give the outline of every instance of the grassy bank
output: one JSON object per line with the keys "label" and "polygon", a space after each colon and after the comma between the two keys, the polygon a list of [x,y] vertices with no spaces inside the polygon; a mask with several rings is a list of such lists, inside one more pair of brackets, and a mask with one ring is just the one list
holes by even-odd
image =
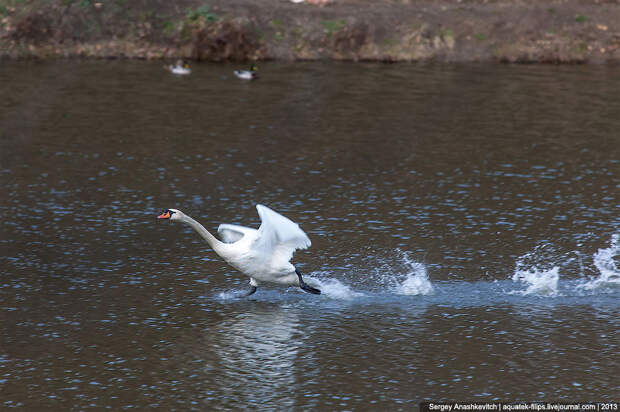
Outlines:
{"label": "grassy bank", "polygon": [[178,0],[0,0],[0,58],[40,58],[73,57],[162,59],[178,57],[197,60],[258,60],[262,59],[309,60],[322,59],[388,61],[482,61],[572,63],[620,61],[620,5],[618,1],[450,0],[336,0],[325,8],[309,4],[294,4],[287,0]]}

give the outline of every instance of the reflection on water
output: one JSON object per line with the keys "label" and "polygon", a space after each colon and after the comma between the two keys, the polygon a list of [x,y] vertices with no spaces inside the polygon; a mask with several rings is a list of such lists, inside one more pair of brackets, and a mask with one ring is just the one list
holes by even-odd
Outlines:
{"label": "reflection on water", "polygon": [[[459,66],[351,64],[264,64],[261,81],[249,84],[233,79],[230,65],[197,64],[190,77],[176,78],[150,62],[14,62],[0,66],[0,214],[0,408],[20,406],[32,410],[103,408],[185,410],[262,408],[267,409],[376,410],[412,409],[420,400],[546,400],[609,399],[617,393],[618,267],[620,145],[618,140],[620,83],[613,67]],[[221,222],[259,226],[254,204],[267,204],[300,224],[312,240],[312,248],[297,253],[293,261],[324,294],[316,297],[294,288],[262,288],[249,299],[232,297],[247,286],[247,281],[222,262],[190,228],[172,228],[154,217],[162,208],[179,207],[214,231]]]}
{"label": "reflection on water", "polygon": [[301,356],[307,358],[312,356],[311,352],[303,351],[303,334],[299,330],[299,315],[291,308],[272,307],[237,315],[234,319],[227,319],[208,332],[205,338],[205,346],[211,346],[218,359],[215,363],[218,370],[218,378],[214,383],[218,385],[219,391],[228,406],[249,405],[256,407],[273,407],[279,410],[292,408],[294,404],[294,392],[301,386],[296,382],[299,375],[297,358]]}

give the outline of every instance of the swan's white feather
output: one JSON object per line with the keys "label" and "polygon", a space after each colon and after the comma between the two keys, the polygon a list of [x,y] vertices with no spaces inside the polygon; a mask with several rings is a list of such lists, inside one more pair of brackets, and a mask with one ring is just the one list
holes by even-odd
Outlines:
{"label": "swan's white feather", "polygon": [[258,231],[255,229],[237,225],[229,224],[220,224],[218,228],[218,233],[224,242],[228,243],[232,243],[236,242],[241,239],[245,236],[249,234],[256,235],[254,234]]}
{"label": "swan's white feather", "polygon": [[[295,267],[289,263],[296,249],[305,249],[311,245],[311,241],[299,226],[294,222],[263,205],[257,205],[257,210],[261,220],[261,224],[255,236],[247,236],[251,242],[248,246],[248,256],[253,263],[255,268],[260,268],[260,271],[276,274],[294,274]],[[259,279],[262,274],[257,271],[256,275]]]}
{"label": "swan's white feather", "polygon": [[261,225],[258,230],[258,237],[255,242],[255,247],[262,248],[264,247],[271,248],[279,246],[285,246],[293,250],[298,249],[304,249],[311,246],[311,241],[302,229],[296,223],[265,206],[259,204],[256,207],[261,221]]}

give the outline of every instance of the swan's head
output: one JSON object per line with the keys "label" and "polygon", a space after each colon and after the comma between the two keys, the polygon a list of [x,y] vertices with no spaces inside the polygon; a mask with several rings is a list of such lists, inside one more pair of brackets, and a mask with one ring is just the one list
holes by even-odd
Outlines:
{"label": "swan's head", "polygon": [[167,219],[172,221],[181,220],[184,215],[182,212],[176,209],[168,209],[164,211],[158,216],[158,219]]}

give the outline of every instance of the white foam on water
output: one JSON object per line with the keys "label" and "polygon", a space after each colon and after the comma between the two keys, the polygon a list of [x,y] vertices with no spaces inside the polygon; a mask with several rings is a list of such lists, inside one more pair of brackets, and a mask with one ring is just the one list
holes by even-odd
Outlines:
{"label": "white foam on water", "polygon": [[525,290],[508,292],[512,294],[516,293],[523,295],[534,295],[554,297],[558,295],[559,271],[559,267],[556,266],[547,270],[540,270],[535,267],[528,269],[520,269],[518,266],[512,278],[513,281],[522,283],[528,286]]}
{"label": "white foam on water", "polygon": [[620,289],[620,272],[613,258],[620,255],[620,234],[614,234],[611,238],[611,245],[607,248],[599,249],[593,256],[594,265],[600,273],[599,277],[591,279],[580,284],[578,288],[592,291],[599,290],[615,290]]}

